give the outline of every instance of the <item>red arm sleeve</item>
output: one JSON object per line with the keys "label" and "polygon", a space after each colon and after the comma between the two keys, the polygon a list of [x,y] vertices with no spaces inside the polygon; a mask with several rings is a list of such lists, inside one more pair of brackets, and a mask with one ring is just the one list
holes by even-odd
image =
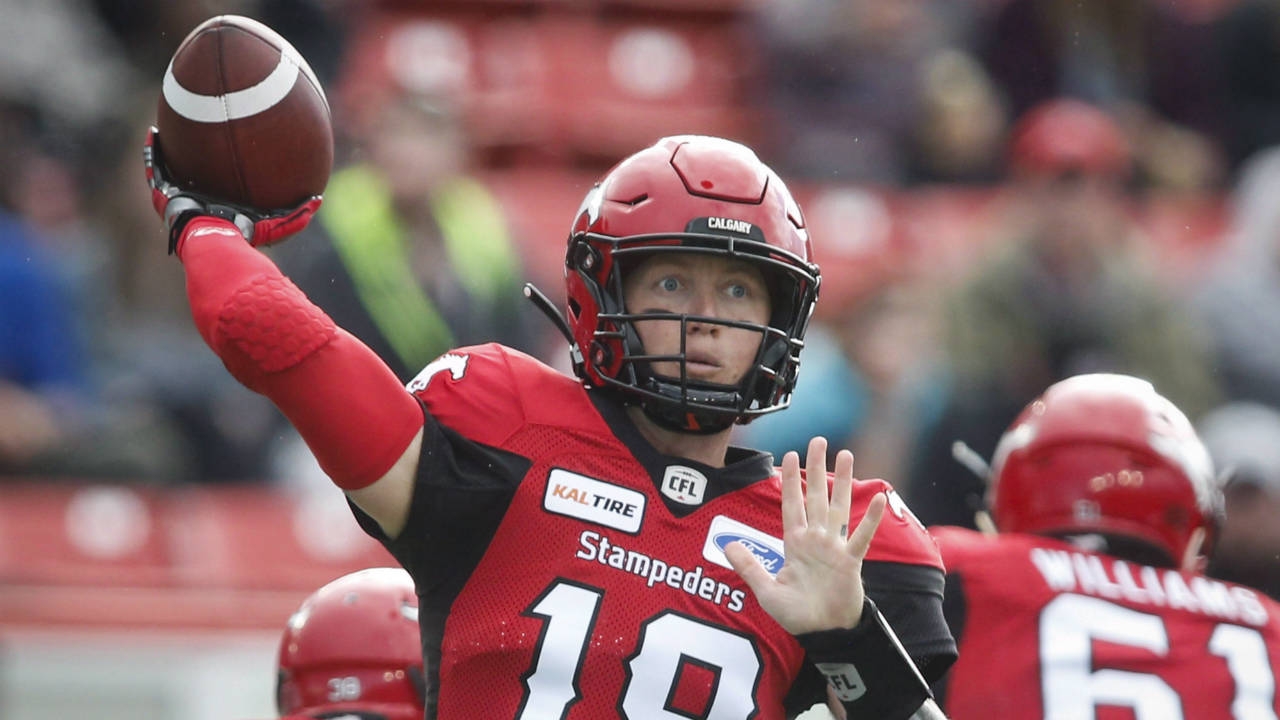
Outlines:
{"label": "red arm sleeve", "polygon": [[368,347],[339,327],[280,272],[267,256],[249,246],[231,223],[211,217],[190,221],[176,250],[185,268],[189,301],[197,330],[236,379],[249,388],[271,399],[294,425],[328,475],[343,489],[359,489],[381,478],[401,456],[423,423],[422,408],[386,365]]}

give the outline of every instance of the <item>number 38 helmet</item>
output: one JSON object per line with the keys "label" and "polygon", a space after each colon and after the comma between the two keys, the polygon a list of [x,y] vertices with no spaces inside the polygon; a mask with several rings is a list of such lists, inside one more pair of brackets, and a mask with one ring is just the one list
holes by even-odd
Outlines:
{"label": "number 38 helmet", "polygon": [[999,441],[992,462],[990,496],[993,518],[1000,531],[1054,535],[1097,534],[1157,550],[1173,565],[1186,564],[1188,548],[1198,531],[1205,532],[1203,549],[1207,551],[1222,506],[1209,455],[1185,415],[1144,380],[1117,374],[1088,374],[1068,378],[1053,385],[1024,409]]}
{"label": "number 38 helmet", "polygon": [[[795,385],[803,339],[818,294],[819,272],[801,211],[782,180],[748,148],[735,142],[707,136],[672,136],[619,162],[589,191],[577,215],[569,238],[565,269],[569,330],[573,342],[575,372],[590,386],[614,389],[641,406],[650,418],[668,428],[693,432],[714,432],[786,406]],[[768,326],[671,313],[634,313],[624,306],[622,275],[639,260],[657,253],[702,253],[745,261],[761,269],[770,290],[772,313]],[[684,355],[647,355],[633,327],[635,320],[660,318],[748,328],[762,333],[753,366],[735,386],[688,379]],[[673,362],[680,370],[680,377],[658,376],[650,370],[653,362]]]}
{"label": "number 38 helmet", "polygon": [[408,573],[399,568],[373,568],[352,573],[332,581],[308,597],[290,619],[281,640],[278,659],[277,705],[280,716],[297,715],[309,717],[355,717],[382,720],[420,720],[423,716],[424,676],[415,587]]}

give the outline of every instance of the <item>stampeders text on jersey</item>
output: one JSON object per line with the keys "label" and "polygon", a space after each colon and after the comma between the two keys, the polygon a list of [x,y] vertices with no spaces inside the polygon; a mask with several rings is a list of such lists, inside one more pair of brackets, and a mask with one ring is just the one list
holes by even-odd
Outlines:
{"label": "stampeders text on jersey", "polygon": [[729,611],[738,612],[742,610],[746,594],[745,590],[737,589],[706,575],[703,566],[697,565],[691,570],[678,566],[636,551],[626,549],[613,543],[602,534],[589,530],[584,530],[579,537],[580,548],[574,556],[585,561],[591,561],[644,578],[648,587],[662,584],[719,605],[724,605]]}

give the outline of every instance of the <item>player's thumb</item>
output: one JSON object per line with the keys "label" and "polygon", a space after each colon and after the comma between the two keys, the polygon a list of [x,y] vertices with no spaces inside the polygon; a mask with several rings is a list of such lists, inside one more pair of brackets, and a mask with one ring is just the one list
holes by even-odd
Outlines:
{"label": "player's thumb", "polygon": [[740,542],[735,541],[725,546],[724,552],[732,568],[754,593],[758,595],[760,590],[773,579],[754,554],[750,551]]}

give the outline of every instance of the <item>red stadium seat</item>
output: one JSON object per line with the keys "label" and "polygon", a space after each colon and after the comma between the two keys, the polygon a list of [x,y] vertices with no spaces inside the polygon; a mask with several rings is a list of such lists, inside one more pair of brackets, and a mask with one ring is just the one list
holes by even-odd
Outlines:
{"label": "red stadium seat", "polygon": [[364,567],[396,564],[393,558],[359,528],[339,491],[299,495],[248,488],[193,490],[181,501],[184,541],[189,546],[180,568],[186,582],[236,588],[311,590],[341,574]]}
{"label": "red stadium seat", "polygon": [[525,168],[490,172],[484,175],[483,179],[505,209],[507,218],[521,242],[521,254],[527,277],[558,303],[562,298],[564,263],[568,235],[576,210],[599,174],[591,171],[577,171],[554,168]]}
{"label": "red stadium seat", "polygon": [[163,585],[175,582],[173,548],[169,542],[165,497],[156,491],[105,485],[65,486],[6,483],[0,505],[0,585]]}
{"label": "red stadium seat", "polygon": [[247,628],[279,629],[304,596],[331,579],[364,567],[396,565],[387,552],[360,531],[337,490],[302,497],[261,488],[152,489],[99,485],[38,485],[9,480],[0,503],[0,630],[16,627]]}
{"label": "red stadium seat", "polygon": [[433,6],[428,12],[420,9],[374,15],[362,24],[352,42],[345,71],[337,92],[340,122],[358,135],[361,127],[392,94],[406,93],[449,103],[463,115],[468,137],[481,156],[515,148],[535,156],[554,153],[550,106],[550,59],[534,22],[523,14],[443,8]]}
{"label": "red stadium seat", "polygon": [[745,106],[741,84],[749,55],[728,28],[720,24],[663,19],[646,24],[584,17],[549,18],[540,26],[552,70],[552,105],[559,137],[576,154],[591,158],[621,158],[665,135],[691,133],[711,134],[749,141],[755,133],[753,114]]}

